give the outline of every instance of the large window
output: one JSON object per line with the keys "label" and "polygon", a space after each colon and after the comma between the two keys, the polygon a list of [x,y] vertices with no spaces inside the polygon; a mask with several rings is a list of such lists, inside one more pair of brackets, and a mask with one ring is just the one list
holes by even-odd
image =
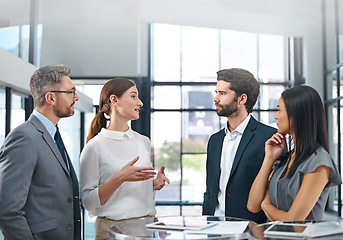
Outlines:
{"label": "large window", "polygon": [[[326,64],[324,67],[325,97],[325,104],[328,126],[330,153],[339,168],[340,172],[342,172],[343,147],[343,134],[341,127],[343,123],[342,110],[343,104],[342,100],[343,96],[343,21],[343,2],[336,0],[322,0],[323,12],[323,29],[324,55],[324,61]],[[328,209],[337,212],[339,216],[342,216],[342,198],[341,185],[333,189],[330,195],[328,203]]]}
{"label": "large window", "polygon": [[[161,24],[152,24],[151,29],[151,123],[151,134],[154,162],[156,167],[166,166],[166,173],[172,183],[155,194],[157,205],[159,215],[183,214],[187,211],[192,213],[201,214],[201,207],[205,185],[206,176],[205,169],[207,141],[211,135],[223,127],[226,123],[226,118],[217,117],[213,100],[216,83],[216,72],[220,69],[237,67],[247,69],[257,77],[261,85],[260,95],[253,114],[257,119],[269,125],[275,125],[274,117],[278,100],[283,90],[291,85],[292,77],[287,74],[290,70],[293,60],[288,58],[293,50],[291,46],[293,39],[282,36],[252,33],[217,29]],[[167,204],[174,205],[168,208]]]}

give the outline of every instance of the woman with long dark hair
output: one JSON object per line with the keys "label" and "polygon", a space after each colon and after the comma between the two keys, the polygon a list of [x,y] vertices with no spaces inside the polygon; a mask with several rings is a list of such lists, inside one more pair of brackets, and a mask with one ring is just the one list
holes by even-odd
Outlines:
{"label": "woman with long dark hair", "polygon": [[87,139],[87,143],[81,154],[80,172],[81,194],[81,199],[84,206],[92,216],[98,216],[95,223],[95,239],[110,239],[108,233],[108,229],[115,221],[147,216],[152,216],[156,214],[153,197],[153,191],[162,189],[169,180],[164,173],[164,167],[163,165],[154,180],[155,174],[151,159],[151,147],[150,140],[146,137],[132,130],[129,126],[129,121],[139,119],[139,111],[143,104],[138,96],[138,91],[133,81],[122,78],[116,78],[107,82],[102,89],[99,102],[99,113],[93,118]]}
{"label": "woman with long dark hair", "polygon": [[[277,121],[278,132],[271,137],[265,144],[265,156],[263,164],[251,188],[247,207],[252,212],[257,212],[262,209],[270,221],[317,220],[322,219],[330,189],[333,186],[341,184],[342,180],[336,167],[329,154],[327,130],[324,108],[319,94],[312,88],[308,86],[297,86],[284,91],[278,103],[278,111],[275,117]],[[292,141],[289,145],[292,149],[288,153],[283,156],[281,155],[285,148],[286,144],[285,134],[290,134]]]}

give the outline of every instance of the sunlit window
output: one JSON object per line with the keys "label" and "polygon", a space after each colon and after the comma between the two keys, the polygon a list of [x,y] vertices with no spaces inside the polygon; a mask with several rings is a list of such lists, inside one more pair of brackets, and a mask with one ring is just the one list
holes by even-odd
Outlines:
{"label": "sunlit window", "polygon": [[[205,188],[206,172],[206,149],[208,140],[211,135],[221,129],[226,123],[227,118],[217,117],[213,101],[216,82],[216,72],[221,69],[237,67],[247,69],[256,76],[261,84],[260,95],[253,114],[257,119],[269,125],[275,125],[274,117],[277,103],[282,91],[291,84],[286,73],[292,60],[286,58],[286,52],[290,51],[286,43],[288,38],[281,36],[216,29],[163,24],[153,24],[151,44],[152,54],[151,71],[151,137],[155,167],[159,169],[163,164],[166,168],[166,173],[172,182],[162,190],[157,192],[155,196],[158,205],[168,202],[172,205],[180,205],[180,207],[170,206],[157,206],[158,214],[164,215],[167,211],[169,215],[185,213],[185,209],[192,209],[191,213],[201,214],[201,206],[181,206],[185,205],[201,205]],[[174,209],[172,214],[170,209]]]}
{"label": "sunlit window", "polygon": [[258,34],[245,32],[226,30],[220,30],[220,46],[221,51],[220,58],[222,68],[231,68],[239,66],[241,68],[249,70],[255,76],[257,76],[258,65]]}

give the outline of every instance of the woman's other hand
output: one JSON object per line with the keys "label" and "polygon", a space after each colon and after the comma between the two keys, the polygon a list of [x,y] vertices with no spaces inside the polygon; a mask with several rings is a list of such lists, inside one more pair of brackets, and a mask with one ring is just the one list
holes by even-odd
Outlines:
{"label": "woman's other hand", "polygon": [[154,179],[153,184],[153,189],[154,191],[159,190],[160,190],[165,186],[165,182],[168,182],[166,183],[170,184],[170,182],[168,178],[166,176],[164,172],[165,166],[162,166],[157,175],[156,179]]}

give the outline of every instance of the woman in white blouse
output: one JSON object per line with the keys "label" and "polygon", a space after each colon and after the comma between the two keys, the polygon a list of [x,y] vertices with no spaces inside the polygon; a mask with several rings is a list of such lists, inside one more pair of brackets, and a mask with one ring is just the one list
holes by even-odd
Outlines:
{"label": "woman in white blouse", "polygon": [[81,199],[84,206],[92,216],[98,216],[95,223],[95,239],[110,239],[108,233],[108,229],[115,221],[146,216],[152,216],[156,214],[153,197],[153,191],[162,189],[169,180],[164,173],[164,165],[160,170],[154,180],[155,174],[151,161],[151,147],[150,140],[146,137],[134,131],[129,127],[128,122],[139,118],[139,111],[143,104],[138,96],[138,91],[133,81],[121,78],[116,78],[107,82],[102,89],[99,102],[99,112],[93,119],[87,139],[87,143],[81,154],[80,172],[81,194]]}

